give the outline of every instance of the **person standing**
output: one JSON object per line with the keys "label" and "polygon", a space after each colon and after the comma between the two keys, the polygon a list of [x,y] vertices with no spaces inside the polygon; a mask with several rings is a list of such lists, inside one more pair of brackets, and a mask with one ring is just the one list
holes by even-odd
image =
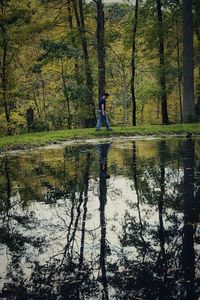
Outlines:
{"label": "person standing", "polygon": [[104,91],[102,98],[101,96],[98,104],[98,119],[96,129],[96,131],[99,131],[102,125],[102,123],[104,123],[107,129],[107,130],[111,131],[113,129],[110,126],[106,112],[106,101],[109,96],[109,93],[105,92]]}

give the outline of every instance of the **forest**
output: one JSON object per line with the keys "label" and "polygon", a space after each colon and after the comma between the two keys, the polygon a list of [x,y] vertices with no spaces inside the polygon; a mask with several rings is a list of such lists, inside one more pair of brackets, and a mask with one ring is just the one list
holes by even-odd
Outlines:
{"label": "forest", "polygon": [[[142,0],[115,2],[108,3],[101,0],[86,1],[82,0],[0,0],[0,135],[10,135],[24,133],[28,131],[45,131],[63,129],[95,127],[97,118],[96,113],[98,100],[104,91],[108,91],[110,95],[107,105],[111,123],[115,126],[132,126],[150,124],[192,123],[198,121],[200,112],[200,0]],[[29,118],[31,123],[28,127],[26,122]]]}

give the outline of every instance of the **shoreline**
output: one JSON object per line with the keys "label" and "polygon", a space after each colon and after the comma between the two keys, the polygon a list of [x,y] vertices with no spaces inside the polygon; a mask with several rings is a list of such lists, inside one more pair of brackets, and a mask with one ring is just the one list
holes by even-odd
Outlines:
{"label": "shoreline", "polygon": [[131,127],[113,127],[113,131],[108,131],[108,133],[104,127],[100,132],[96,132],[94,128],[77,129],[54,131],[45,132],[29,133],[13,136],[0,137],[0,153],[3,153],[12,151],[29,150],[44,147],[48,147],[54,145],[60,145],[64,143],[79,143],[77,144],[93,141],[91,140],[115,139],[117,138],[122,139],[126,139],[131,138],[135,139],[152,138],[184,137],[189,131],[194,136],[200,136],[200,123],[193,124],[186,124],[164,125],[155,125]]}

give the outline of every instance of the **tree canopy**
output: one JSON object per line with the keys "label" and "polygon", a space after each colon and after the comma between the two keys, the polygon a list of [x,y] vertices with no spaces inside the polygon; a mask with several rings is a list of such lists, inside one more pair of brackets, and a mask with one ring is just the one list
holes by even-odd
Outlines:
{"label": "tree canopy", "polygon": [[[194,122],[199,118],[200,110],[200,60],[199,56],[200,42],[199,1],[193,1],[193,7],[190,1],[147,0],[107,3],[100,0],[87,2],[80,0],[53,0],[49,1],[41,0],[0,0],[0,7],[0,110],[0,134],[17,134],[27,131],[27,109],[32,108],[34,116],[31,129],[35,131],[85,127],[94,127],[96,122],[96,112],[98,100],[104,90],[108,91],[110,96],[107,106],[112,125],[166,124],[184,122]],[[190,40],[190,54],[184,45]],[[188,11],[188,1],[191,5]]]}

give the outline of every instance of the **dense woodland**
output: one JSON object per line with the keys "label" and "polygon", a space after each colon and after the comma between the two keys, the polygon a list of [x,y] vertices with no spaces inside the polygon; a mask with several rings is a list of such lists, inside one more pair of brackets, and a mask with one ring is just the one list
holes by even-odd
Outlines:
{"label": "dense woodland", "polygon": [[[140,0],[115,3],[104,3],[100,0],[87,1],[81,0],[0,0],[0,75],[1,80],[0,105],[0,134],[18,134],[28,130],[37,131],[85,127],[94,127],[96,123],[96,110],[98,99],[104,90],[109,91],[108,110],[112,125],[166,124],[184,122],[194,122],[198,120],[200,111],[200,2],[196,0]],[[33,120],[31,127],[27,129],[27,116]]]}

